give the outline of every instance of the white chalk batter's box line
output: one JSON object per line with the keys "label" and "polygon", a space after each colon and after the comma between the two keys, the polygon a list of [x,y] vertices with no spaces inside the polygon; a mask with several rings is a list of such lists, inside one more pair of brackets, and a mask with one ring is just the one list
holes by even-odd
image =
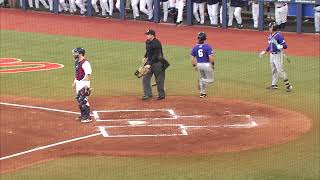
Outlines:
{"label": "white chalk batter's box line", "polygon": [[[142,109],[140,110],[126,109],[124,110],[108,110],[92,111],[92,113],[96,121],[99,122],[117,121],[122,121],[139,120],[157,120],[161,119],[166,120],[173,120],[178,118],[178,117],[175,113],[173,109]],[[170,117],[163,117],[145,118],[133,118],[127,119],[123,118],[113,119],[106,119],[104,120],[99,118],[99,113],[112,113],[115,112],[163,112],[168,113],[169,116],[172,116]]]}
{"label": "white chalk batter's box line", "polygon": [[[188,134],[188,129],[201,129],[220,128],[252,128],[258,126],[256,122],[254,121],[250,121],[249,123],[244,124],[240,124],[220,125],[207,125],[209,126],[193,125],[194,126],[179,124],[162,124],[142,125],[137,125],[117,126],[97,126],[98,131],[103,135],[103,137],[151,137],[155,137],[174,136],[187,136]],[[116,128],[129,128],[132,127],[177,127],[181,132],[181,134],[155,134],[153,135],[149,134],[129,135],[110,135],[107,130],[107,129]]]}
{"label": "white chalk batter's box line", "polygon": [[[97,126],[98,130],[99,131],[100,131],[103,137],[141,137],[161,137],[180,136],[187,136],[188,134],[186,128],[186,127],[181,124],[161,124],[157,125],[143,125],[125,126]],[[114,128],[129,128],[132,127],[175,127],[181,132],[176,134],[175,133],[169,134],[144,134],[126,135],[112,135],[109,133],[108,133],[107,129]]]}

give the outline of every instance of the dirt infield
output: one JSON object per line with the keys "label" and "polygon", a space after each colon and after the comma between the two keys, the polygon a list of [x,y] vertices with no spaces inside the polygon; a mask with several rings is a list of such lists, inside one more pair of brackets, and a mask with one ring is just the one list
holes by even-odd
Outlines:
{"label": "dirt infield", "polygon": [[[169,97],[164,101],[151,100],[147,102],[141,100],[137,97],[122,97],[92,98],[91,103],[93,108],[93,122],[88,124],[81,123],[74,118],[78,116],[75,102],[48,101],[17,97],[1,97],[0,109],[1,113],[1,127],[0,131],[1,141],[1,173],[10,171],[37,163],[61,157],[72,155],[104,155],[127,156],[176,155],[209,154],[247,150],[266,147],[287,142],[298,137],[308,131],[311,127],[311,120],[299,113],[273,107],[265,105],[235,100],[227,100],[216,98],[201,99],[197,97]],[[6,105],[2,102],[12,103]]]}

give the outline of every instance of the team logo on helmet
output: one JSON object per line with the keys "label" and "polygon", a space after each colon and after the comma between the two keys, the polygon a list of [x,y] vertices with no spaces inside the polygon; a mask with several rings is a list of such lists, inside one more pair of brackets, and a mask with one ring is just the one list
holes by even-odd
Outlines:
{"label": "team logo on helmet", "polygon": [[205,41],[206,40],[206,36],[205,32],[199,32],[198,35],[198,40],[201,41]]}
{"label": "team logo on helmet", "polygon": [[83,48],[79,47],[78,47],[74,49],[73,48],[72,52],[74,56],[79,56],[77,55],[82,54],[84,57],[85,53],[85,50]]}

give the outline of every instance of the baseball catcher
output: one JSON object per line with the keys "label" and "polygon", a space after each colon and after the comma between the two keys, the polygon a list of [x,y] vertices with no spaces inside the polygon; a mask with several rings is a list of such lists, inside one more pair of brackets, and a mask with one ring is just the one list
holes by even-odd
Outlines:
{"label": "baseball catcher", "polygon": [[90,86],[90,79],[92,71],[91,66],[89,62],[85,57],[85,51],[83,48],[79,47],[72,50],[73,55],[75,62],[75,78],[73,84],[76,90],[76,100],[77,100],[81,115],[77,119],[81,120],[81,122],[86,123],[90,122],[92,121],[90,115],[90,106],[87,98],[90,94],[91,93]]}

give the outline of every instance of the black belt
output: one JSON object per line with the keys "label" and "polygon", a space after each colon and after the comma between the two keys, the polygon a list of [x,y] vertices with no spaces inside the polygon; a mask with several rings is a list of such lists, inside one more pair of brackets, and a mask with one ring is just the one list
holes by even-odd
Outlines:
{"label": "black belt", "polygon": [[286,6],[286,3],[285,5],[278,7],[276,8],[281,8]]}
{"label": "black belt", "polygon": [[280,54],[280,52],[271,52],[271,54]]}

